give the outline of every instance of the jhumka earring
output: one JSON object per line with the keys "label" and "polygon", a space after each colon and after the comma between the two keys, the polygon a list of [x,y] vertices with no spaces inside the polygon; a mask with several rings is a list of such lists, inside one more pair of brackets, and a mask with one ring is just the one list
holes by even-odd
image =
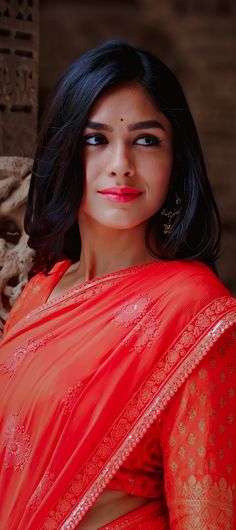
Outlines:
{"label": "jhumka earring", "polygon": [[172,211],[173,210],[166,210],[165,208],[160,211],[160,214],[166,217],[167,217],[167,222],[163,224],[163,231],[165,235],[170,235],[172,231],[174,219],[180,212],[181,199],[176,192],[176,199],[175,203],[177,207]]}

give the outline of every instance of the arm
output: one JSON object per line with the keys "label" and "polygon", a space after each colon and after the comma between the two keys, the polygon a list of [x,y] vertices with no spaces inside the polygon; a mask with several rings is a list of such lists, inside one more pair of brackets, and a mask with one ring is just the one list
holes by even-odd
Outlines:
{"label": "arm", "polygon": [[163,456],[165,483],[165,492],[169,513],[171,530],[232,530],[236,528],[236,508],[235,504],[236,482],[236,409],[235,403],[236,389],[236,332],[232,329],[224,334],[211,351],[205,357],[172,399],[162,417],[161,428],[161,443]]}

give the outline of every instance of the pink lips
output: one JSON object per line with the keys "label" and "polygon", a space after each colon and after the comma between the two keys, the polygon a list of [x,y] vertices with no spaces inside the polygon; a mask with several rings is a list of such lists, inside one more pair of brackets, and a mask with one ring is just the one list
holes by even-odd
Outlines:
{"label": "pink lips", "polygon": [[114,202],[127,202],[135,199],[140,195],[142,194],[142,191],[138,189],[130,187],[115,187],[111,188],[107,188],[102,190],[97,191],[101,194],[108,200]]}

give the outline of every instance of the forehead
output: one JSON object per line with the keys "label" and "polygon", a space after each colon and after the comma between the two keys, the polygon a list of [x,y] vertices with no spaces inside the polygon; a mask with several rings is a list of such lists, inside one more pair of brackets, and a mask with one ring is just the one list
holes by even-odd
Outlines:
{"label": "forehead", "polygon": [[112,119],[124,122],[133,120],[134,119],[148,119],[162,116],[164,121],[169,121],[159,110],[152,100],[150,95],[146,92],[144,88],[136,82],[128,82],[105,90],[98,99],[92,108],[88,118],[102,121]]}

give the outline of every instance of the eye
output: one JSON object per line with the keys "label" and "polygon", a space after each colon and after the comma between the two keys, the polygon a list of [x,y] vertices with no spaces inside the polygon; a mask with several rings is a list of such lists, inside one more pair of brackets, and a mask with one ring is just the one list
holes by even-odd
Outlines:
{"label": "eye", "polygon": [[83,136],[83,140],[84,144],[89,145],[98,145],[102,144],[107,143],[106,139],[104,136],[100,135],[88,135],[84,137]]}
{"label": "eye", "polygon": [[138,145],[151,146],[159,145],[161,144],[161,140],[156,137],[152,136],[142,136],[136,139],[136,143],[138,143]]}

